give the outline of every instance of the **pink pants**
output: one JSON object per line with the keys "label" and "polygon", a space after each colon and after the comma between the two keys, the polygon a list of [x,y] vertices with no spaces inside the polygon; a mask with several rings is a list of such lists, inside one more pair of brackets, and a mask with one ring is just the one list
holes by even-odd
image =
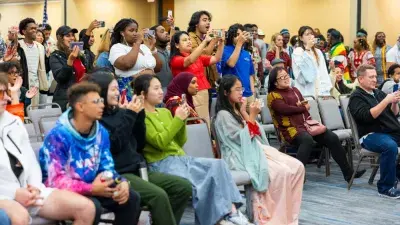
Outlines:
{"label": "pink pants", "polygon": [[254,217],[255,222],[260,225],[297,225],[298,223],[301,204],[305,170],[303,164],[296,159],[280,152],[276,149],[269,146],[262,145],[263,149],[268,161],[268,168],[270,183],[267,192],[261,193],[262,192],[253,191],[252,198]]}

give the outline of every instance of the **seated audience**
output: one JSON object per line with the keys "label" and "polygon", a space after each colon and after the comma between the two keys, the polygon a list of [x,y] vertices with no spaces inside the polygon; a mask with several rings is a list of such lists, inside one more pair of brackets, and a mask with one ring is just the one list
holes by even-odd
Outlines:
{"label": "seated audience", "polygon": [[211,86],[205,74],[205,67],[215,64],[221,60],[221,58],[224,46],[224,37],[216,37],[218,40],[218,49],[215,56],[203,55],[203,51],[210,41],[216,39],[208,35],[205,37],[197,48],[193,49],[190,44],[190,38],[187,32],[176,32],[171,39],[171,44],[170,65],[173,76],[177,76],[180,72],[189,72],[193,74],[197,77],[198,89],[198,93],[193,99],[195,108],[200,117],[205,118],[209,125],[209,90]]}
{"label": "seated audience", "polygon": [[96,60],[96,66],[99,67],[103,67],[107,68],[112,71],[115,69],[113,67],[109,60],[109,56],[111,40],[111,34],[110,29],[106,29],[105,33],[102,35],[100,43],[98,48],[98,52]]}
{"label": "seated audience", "polygon": [[103,116],[100,122],[109,132],[110,136],[110,148],[115,164],[116,171],[128,180],[135,191],[139,193],[141,197],[141,204],[149,207],[152,218],[153,224],[158,225],[178,225],[188,202],[192,194],[192,190],[191,183],[185,179],[179,177],[156,172],[152,172],[148,173],[148,180],[144,180],[145,176],[141,178],[139,170],[147,165],[142,153],[145,142],[146,129],[145,124],[145,114],[141,96],[133,96],[131,102],[126,101],[120,108],[118,99],[120,95],[117,82],[112,73],[106,70],[99,69],[90,74],[88,80],[98,84],[101,88],[101,96],[104,100],[105,106]]}
{"label": "seated audience", "polygon": [[257,117],[261,110],[260,102],[256,101],[250,104],[250,115],[246,111],[246,103],[242,101],[242,85],[239,79],[231,74],[223,77],[219,85],[218,97],[216,107],[217,116],[215,123],[217,136],[221,143],[220,148],[223,158],[227,163],[231,170],[238,170],[248,172],[255,190],[252,196],[254,218],[256,223],[260,225],[269,224],[298,224],[301,202],[305,170],[303,164],[299,161],[285,154],[270,146],[264,132],[260,126],[256,121]]}
{"label": "seated audience", "polygon": [[12,224],[29,224],[33,217],[41,217],[52,220],[74,220],[74,224],[93,224],[95,210],[94,205],[87,198],[68,191],[64,191],[51,188],[46,188],[42,182],[42,175],[39,164],[36,159],[35,153],[30,144],[28,134],[21,120],[7,111],[5,107],[9,98],[7,91],[8,84],[6,76],[0,76],[0,128],[1,132],[0,153],[0,172],[2,170],[0,182],[0,206],[7,214],[10,219]]}
{"label": "seated audience", "polygon": [[334,61],[330,61],[329,66],[330,64],[330,71],[331,69],[330,75],[332,84],[332,88],[330,92],[333,97],[339,102],[339,96],[343,94],[349,94],[354,90],[357,85],[358,87],[358,82],[357,78],[353,83],[347,83],[344,79],[345,68],[344,68],[342,63],[338,61],[332,62]]}
{"label": "seated audience", "polygon": [[[346,157],[346,151],[342,146],[337,135],[328,129],[324,133],[314,136],[311,135],[307,130],[304,124],[306,120],[311,118],[310,113],[309,115],[310,106],[298,89],[294,87],[290,88],[290,78],[285,70],[281,68],[276,68],[271,71],[269,79],[269,93],[267,97],[269,108],[275,125],[284,141],[296,147],[298,152],[296,156],[305,166],[308,161],[310,154],[313,149],[314,142],[323,145],[329,149],[333,159],[337,162],[341,170],[345,180],[348,182],[351,178],[353,171]],[[366,172],[363,170],[356,173],[356,179]]]}
{"label": "seated audience", "polygon": [[299,30],[298,34],[299,40],[299,47],[295,48],[295,49],[292,55],[292,66],[294,77],[294,85],[300,92],[304,96],[312,96],[316,97],[321,96],[329,96],[332,86],[329,75],[327,69],[324,55],[319,49],[315,48],[315,37],[313,33],[313,29],[308,26],[302,26]]}
{"label": "seated audience", "polygon": [[173,117],[168,109],[155,107],[162,102],[163,97],[163,93],[161,84],[157,78],[150,75],[144,75],[137,78],[133,84],[135,94],[144,96],[144,103],[146,115],[145,123],[146,125],[146,144],[143,151],[150,170],[172,175],[180,176],[190,181],[193,187],[193,205],[195,212],[195,216],[196,224],[205,225],[213,225],[218,223],[222,220],[226,220],[234,224],[240,225],[250,224],[247,219],[238,209],[241,205],[242,198],[229,170],[224,160],[204,158],[197,158],[186,156],[182,148],[186,142],[187,138],[185,121],[190,114],[186,103],[177,108]]}
{"label": "seated audience", "polygon": [[[198,90],[197,77],[191,73],[183,72],[179,74],[172,80],[167,89],[167,93],[165,94],[163,102],[165,103],[165,107],[171,111],[172,116],[175,116],[175,112],[178,107],[183,104],[187,104],[188,109],[190,114],[189,117],[199,117],[197,113],[193,104],[193,96],[197,95]],[[188,121],[188,123],[198,123],[201,121]],[[186,99],[182,99],[182,95],[184,95]]]}
{"label": "seated audience", "polygon": [[357,74],[360,85],[353,93],[350,98],[349,106],[350,112],[356,122],[360,138],[360,143],[363,148],[373,152],[380,153],[380,179],[377,184],[378,192],[380,196],[395,199],[400,199],[400,192],[397,188],[396,169],[398,150],[400,142],[400,124],[396,117],[399,113],[399,106],[400,96],[398,92],[387,94],[380,90],[375,88],[377,81],[377,74],[375,68],[370,65],[362,65],[357,69]]}
{"label": "seated audience", "polygon": [[84,59],[80,54],[80,50],[78,46],[74,46],[74,48],[70,50],[70,43],[74,41],[74,34],[78,32],[77,29],[72,29],[68,26],[62,26],[58,28],[56,33],[57,39],[57,49],[50,56],[50,65],[54,78],[57,83],[55,91],[53,97],[52,102],[60,105],[63,112],[67,109],[68,98],[67,97],[67,91],[69,87],[76,83],[80,82],[86,72],[85,64]]}
{"label": "seated audience", "polygon": [[392,64],[389,68],[387,72],[390,78],[384,81],[378,88],[379,89],[383,91],[384,93],[389,94],[399,90],[400,74],[400,65],[398,64]]}
{"label": "seated audience", "polygon": [[116,23],[111,36],[111,47],[109,57],[110,63],[114,66],[120,92],[125,91],[128,101],[131,101],[133,93],[130,84],[133,79],[143,74],[154,74],[160,71],[162,65],[155,46],[156,41],[154,37],[139,31],[139,24],[133,19],[125,18]]}
{"label": "seated audience", "polygon": [[115,214],[115,225],[136,225],[138,221],[140,213],[140,196],[135,192],[130,190],[129,183],[115,171],[114,164],[110,150],[110,141],[108,132],[97,120],[101,119],[103,113],[104,103],[104,99],[100,97],[100,87],[94,83],[81,82],[70,87],[68,91],[68,96],[70,108],[60,116],[55,127],[51,130],[45,138],[44,144],[40,150],[39,155],[41,167],[45,184],[50,187],[68,190],[88,197],[93,203],[96,209],[95,220],[94,224],[98,224],[103,207]]}

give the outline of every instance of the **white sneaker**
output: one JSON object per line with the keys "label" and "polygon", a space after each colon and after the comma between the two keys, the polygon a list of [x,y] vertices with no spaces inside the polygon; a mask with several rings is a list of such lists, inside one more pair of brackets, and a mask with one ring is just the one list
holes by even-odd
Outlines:
{"label": "white sneaker", "polygon": [[219,223],[219,225],[235,225],[235,224],[226,220],[221,220]]}
{"label": "white sneaker", "polygon": [[238,210],[236,214],[231,214],[227,216],[226,220],[227,220],[237,225],[254,225],[252,222],[251,224],[245,215],[244,215],[239,211]]}

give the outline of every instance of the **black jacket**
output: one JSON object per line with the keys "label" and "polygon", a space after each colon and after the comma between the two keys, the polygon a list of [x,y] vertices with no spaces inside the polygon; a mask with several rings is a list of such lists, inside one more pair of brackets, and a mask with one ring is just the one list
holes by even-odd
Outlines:
{"label": "black jacket", "polygon": [[358,129],[360,138],[365,135],[372,132],[377,132],[390,134],[396,138],[396,140],[400,140],[400,124],[395,115],[391,109],[391,104],[389,104],[379,116],[375,119],[371,116],[370,109],[379,104],[386,96],[387,94],[378,89],[373,90],[374,96],[368,93],[360,87],[356,87],[356,90],[351,94],[349,104],[349,108],[351,113],[357,124]]}
{"label": "black jacket", "polygon": [[144,109],[138,114],[130,110],[117,108],[113,110],[106,110],[103,114],[103,116],[100,122],[109,132],[110,138],[110,150],[113,156],[116,171],[120,174],[127,173],[133,173],[139,176],[140,163],[145,163],[145,160],[142,154],[142,151],[145,145],[145,136],[146,132],[145,125],[145,114]]}
{"label": "black jacket", "polygon": [[91,37],[85,34],[84,34],[81,41],[84,42],[84,47],[83,45],[85,61],[86,62],[85,66],[88,72],[89,72],[94,69],[93,68],[95,59],[95,54],[91,51],[89,43],[90,38]]}
{"label": "black jacket", "polygon": [[63,52],[56,49],[50,56],[50,65],[53,75],[54,79],[56,80],[57,84],[53,97],[53,102],[58,103],[61,107],[63,112],[66,110],[66,106],[68,102],[67,91],[69,87],[75,83],[75,74],[74,70],[72,66],[67,65],[68,56]]}

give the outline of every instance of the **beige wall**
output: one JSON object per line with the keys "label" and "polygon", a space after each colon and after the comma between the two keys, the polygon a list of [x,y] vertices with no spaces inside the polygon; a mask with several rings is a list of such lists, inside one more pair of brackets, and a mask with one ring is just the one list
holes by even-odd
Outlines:
{"label": "beige wall", "polygon": [[385,31],[387,38],[387,43],[392,46],[396,43],[397,38],[400,33],[400,26],[399,28],[400,20],[400,16],[399,12],[400,6],[400,0],[362,0],[362,27],[368,31],[370,44],[374,39],[375,33],[379,31]]}
{"label": "beige wall", "polygon": [[269,42],[272,34],[278,32],[283,28],[289,29],[292,35],[296,34],[300,26],[307,25],[314,27],[318,27],[325,36],[327,29],[333,27],[340,30],[345,38],[345,42],[349,43],[352,34],[355,33],[355,26],[351,25],[351,21],[356,21],[355,0],[175,0],[175,15],[178,26],[186,31],[188,23],[193,12],[203,9],[213,13],[212,28],[227,28],[231,25],[237,22],[242,24],[249,23],[256,23],[266,34],[265,41]]}
{"label": "beige wall", "polygon": [[[107,28],[115,25],[118,20],[122,18],[133,18],[139,23],[140,28],[149,27],[156,23],[156,13],[157,8],[156,3],[149,3],[145,0],[67,0],[67,25],[74,27],[80,30],[88,27],[91,21],[95,19],[106,21],[106,26]],[[0,11],[2,14],[2,20],[0,23],[0,31],[2,31],[2,37],[6,38],[7,32],[7,28],[12,25],[18,25],[19,21],[28,16],[34,18],[36,21],[41,23],[43,15],[43,3],[38,3],[34,4],[24,4],[12,5],[8,4],[0,5]],[[49,24],[51,24],[53,28],[53,36],[55,36],[55,32],[63,23],[63,1],[59,1],[57,2],[48,2],[48,8]],[[106,28],[101,28],[95,31],[95,36],[97,40],[92,50],[96,53],[100,34],[104,32]]]}
{"label": "beige wall", "polygon": [[[26,17],[30,17],[36,20],[37,23],[42,23],[43,15],[43,3],[36,3],[32,4],[0,4],[0,11],[2,15],[2,19],[0,22],[0,28],[2,38],[7,38],[8,27],[13,26],[13,25],[18,26],[20,21]],[[63,12],[63,6],[61,1],[54,2],[48,2],[48,11],[49,23],[52,25],[53,29],[57,29],[63,22],[62,14]]]}

